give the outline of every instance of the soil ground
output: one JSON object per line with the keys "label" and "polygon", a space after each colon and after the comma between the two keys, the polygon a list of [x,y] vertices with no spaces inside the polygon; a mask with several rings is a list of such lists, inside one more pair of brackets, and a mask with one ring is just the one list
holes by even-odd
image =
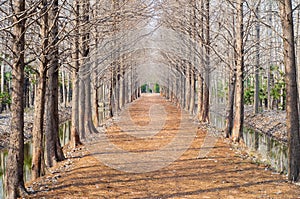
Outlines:
{"label": "soil ground", "polygon": [[[214,146],[204,158],[198,158],[199,152],[207,133],[203,128],[199,128],[191,144],[181,157],[167,166],[155,171],[143,173],[131,173],[109,167],[102,163],[96,155],[102,151],[88,150],[90,144],[96,146],[97,138],[79,148],[68,153],[68,159],[51,169],[52,174],[47,175],[34,182],[27,183],[27,187],[36,193],[30,195],[31,198],[149,198],[300,198],[300,186],[286,182],[286,176],[268,170],[263,166],[241,158],[240,154],[221,138],[218,139]],[[115,120],[106,128],[106,133],[111,143],[126,151],[135,152],[155,151],[174,140],[184,113],[179,110],[174,105],[157,95],[144,95],[127,108],[133,121],[137,125],[146,127],[151,121],[149,112],[151,105],[158,104],[165,107],[166,113],[166,118],[163,129],[154,136],[145,138],[137,138],[122,130],[118,124],[119,120]],[[191,126],[195,125],[190,121]]]}

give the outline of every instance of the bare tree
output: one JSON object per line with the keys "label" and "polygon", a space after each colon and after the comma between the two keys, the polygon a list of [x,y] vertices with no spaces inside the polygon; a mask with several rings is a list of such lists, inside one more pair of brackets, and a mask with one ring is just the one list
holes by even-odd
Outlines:
{"label": "bare tree", "polygon": [[41,45],[42,52],[41,55],[40,64],[38,70],[38,85],[37,92],[34,105],[35,105],[34,119],[33,128],[32,133],[33,131],[33,148],[32,171],[32,179],[36,179],[42,175],[44,150],[43,149],[44,121],[45,104],[46,82],[46,78],[48,63],[48,57],[47,59],[49,42],[48,37],[49,37],[48,26],[49,26],[48,19],[48,12],[47,7],[49,2],[47,0],[43,0],[42,2],[41,19],[41,23],[40,32],[42,44]]}
{"label": "bare tree", "polygon": [[59,73],[59,57],[58,44],[59,40],[58,35],[59,30],[58,29],[58,22],[59,10],[58,0],[53,0],[51,9],[49,15],[49,22],[51,28],[49,36],[50,38],[49,57],[50,57],[48,73],[47,72],[48,78],[47,84],[46,115],[46,123],[45,134],[46,142],[45,149],[46,161],[45,159],[46,166],[51,167],[60,161],[64,160],[64,156],[61,145],[59,139],[59,119],[58,108],[59,102],[58,87],[59,81],[58,83]]}
{"label": "bare tree", "polygon": [[[78,106],[79,100],[79,73],[78,75],[79,69],[79,35],[75,34],[73,38],[72,47],[72,52],[73,65],[72,72],[72,92],[73,90],[72,99],[72,112],[71,121],[72,125],[71,130],[71,145],[74,147],[80,144],[79,129],[79,104]],[[79,0],[75,0],[74,3],[75,26],[74,30],[75,32],[79,32],[80,21],[79,20],[79,11],[80,7],[79,4]]]}
{"label": "bare tree", "polygon": [[12,102],[12,114],[11,125],[10,146],[7,161],[7,165],[11,165],[7,169],[5,178],[6,190],[7,198],[15,198],[26,195],[26,191],[24,185],[23,175],[24,153],[24,102],[23,100],[24,92],[23,88],[24,84],[24,72],[25,62],[24,58],[25,42],[25,24],[26,20],[25,15],[25,0],[17,0],[11,2],[12,8],[14,12],[13,15],[13,50],[14,54],[13,59],[13,66],[12,73],[13,79]]}
{"label": "bare tree", "polygon": [[295,49],[293,16],[292,1],[290,0],[285,0],[283,1],[278,1],[279,5],[283,34],[284,52],[284,61],[286,76],[285,76],[287,95],[287,120],[288,146],[288,179],[291,181],[299,181],[300,165],[300,149],[299,120],[298,105],[299,107],[298,98],[297,79]]}
{"label": "bare tree", "polygon": [[244,50],[243,37],[244,33],[243,24],[243,8],[244,0],[238,0],[236,1],[237,5],[237,14],[236,35],[236,69],[237,67],[236,76],[236,88],[235,95],[236,93],[235,104],[235,111],[233,127],[232,133],[233,139],[234,140],[238,142],[242,137],[243,128],[244,114],[244,85],[243,80],[244,82]]}
{"label": "bare tree", "polygon": [[258,4],[256,8],[256,16],[257,20],[256,25],[256,45],[255,43],[256,49],[256,58],[255,75],[255,81],[254,98],[254,114],[257,114],[259,111],[259,106],[260,102],[259,95],[260,85],[259,87],[260,82],[259,78],[260,64],[260,25],[259,21],[260,11],[260,2],[258,2]]}

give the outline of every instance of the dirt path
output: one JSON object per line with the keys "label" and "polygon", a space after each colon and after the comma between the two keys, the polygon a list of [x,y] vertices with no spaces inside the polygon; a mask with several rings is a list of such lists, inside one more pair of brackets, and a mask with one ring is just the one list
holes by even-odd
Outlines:
{"label": "dirt path", "polygon": [[[192,131],[194,126],[184,113],[168,102],[156,95],[148,95],[141,98],[128,107],[128,112],[122,115],[107,129],[107,137],[110,143],[106,143],[103,135],[97,135],[95,140],[68,155],[74,156],[56,167],[54,174],[48,175],[29,185],[36,191],[32,198],[153,198],[300,198],[300,187],[287,183],[285,177],[267,170],[263,167],[242,159],[223,141],[219,139],[213,148],[204,148],[210,152],[205,158],[198,158],[199,152],[207,133],[199,130],[193,135]],[[194,136],[188,148],[181,157],[165,167],[157,169],[156,166],[165,163],[172,159],[173,154],[183,152],[189,136]],[[181,128],[188,128],[186,136],[182,134]],[[178,144],[176,149],[168,146],[174,142]],[[157,156],[156,152],[162,149],[166,152]],[[151,169],[155,170],[146,173],[141,171]],[[122,159],[123,155],[127,158],[127,162]],[[133,170],[138,173],[129,173]],[[145,155],[138,156],[138,154],[149,154]]]}

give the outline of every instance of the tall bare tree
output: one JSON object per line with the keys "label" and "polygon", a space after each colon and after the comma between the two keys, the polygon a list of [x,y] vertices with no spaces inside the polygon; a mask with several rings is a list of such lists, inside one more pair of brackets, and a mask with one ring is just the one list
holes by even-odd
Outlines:
{"label": "tall bare tree", "polygon": [[233,125],[232,134],[233,140],[238,142],[242,137],[243,128],[244,116],[244,62],[244,48],[243,37],[244,33],[243,24],[243,8],[244,0],[238,0],[236,1],[237,5],[237,8],[236,6],[237,12],[236,35],[236,85],[235,92],[236,96],[235,101],[235,108],[234,121]]}
{"label": "tall bare tree", "polygon": [[256,8],[256,20],[257,18],[256,27],[256,39],[255,43],[256,49],[256,58],[255,75],[255,81],[254,98],[254,114],[257,114],[259,111],[259,107],[260,101],[259,97],[260,83],[259,77],[260,67],[260,25],[259,21],[260,11],[260,2],[258,2],[258,4]]}
{"label": "tall bare tree", "polygon": [[32,170],[32,179],[36,179],[42,175],[43,159],[44,155],[43,150],[44,144],[43,146],[44,124],[45,101],[46,85],[46,78],[48,63],[49,62],[48,57],[49,34],[48,27],[49,26],[48,21],[48,12],[47,8],[49,2],[46,0],[42,0],[42,9],[40,13],[41,19],[40,27],[41,43],[41,53],[40,64],[38,68],[38,83],[37,92],[34,105],[35,105],[34,120],[32,133],[33,135],[33,147]]}
{"label": "tall bare tree", "polygon": [[58,44],[59,40],[58,36],[58,27],[59,7],[58,0],[53,0],[49,15],[49,23],[51,28],[49,36],[50,38],[50,46],[49,55],[50,59],[48,73],[47,89],[46,110],[46,120],[45,137],[46,143],[45,147],[46,157],[46,166],[51,167],[56,164],[56,162],[64,160],[64,155],[62,149],[59,139],[59,116],[58,112],[59,98],[58,92],[59,86],[59,57]]}
{"label": "tall bare tree", "polygon": [[293,17],[292,0],[281,0],[283,1],[278,1],[279,5],[283,34],[284,52],[284,61],[286,76],[285,75],[287,97],[286,100],[287,110],[286,108],[287,115],[286,119],[287,124],[288,142],[288,179],[291,181],[298,181],[300,172],[300,138],[299,125],[298,98],[296,61],[295,50],[295,46],[293,21]]}
{"label": "tall bare tree", "polygon": [[201,117],[201,121],[204,122],[209,122],[209,117],[210,97],[209,91],[210,83],[210,56],[211,52],[210,47],[210,42],[211,44],[210,37],[211,37],[210,32],[210,1],[208,0],[203,0],[204,6],[203,5],[204,12],[203,10],[204,16],[204,24],[205,22],[204,29],[204,53],[204,68],[203,81],[204,79],[203,86],[203,99]]}
{"label": "tall bare tree", "polygon": [[5,184],[7,198],[13,199],[24,195],[26,192],[24,185],[23,175],[24,153],[24,102],[23,98],[24,94],[24,69],[25,65],[24,61],[25,39],[25,32],[26,30],[25,25],[26,21],[25,10],[25,0],[16,0],[11,2],[13,6],[13,40],[13,62],[12,75],[13,79],[12,102],[12,110],[11,129],[10,142],[7,161],[7,165],[11,165],[6,169]]}
{"label": "tall bare tree", "polygon": [[74,30],[75,34],[74,35],[73,37],[72,48],[72,65],[73,63],[72,72],[72,92],[73,90],[72,99],[72,106],[71,125],[72,123],[71,130],[71,145],[74,147],[80,144],[79,129],[79,77],[79,73],[78,75],[79,69],[79,35],[77,34],[79,31],[80,22],[79,19],[79,8],[80,10],[79,0],[75,0],[74,3],[74,12],[75,18],[74,23],[75,21]]}

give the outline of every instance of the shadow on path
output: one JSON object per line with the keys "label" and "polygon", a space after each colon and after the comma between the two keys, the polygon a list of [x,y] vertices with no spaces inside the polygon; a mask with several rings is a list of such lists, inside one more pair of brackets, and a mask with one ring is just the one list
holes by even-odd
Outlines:
{"label": "shadow on path", "polygon": [[[259,166],[241,158],[222,139],[218,139],[214,146],[202,145],[208,133],[197,129],[187,115],[169,102],[157,95],[147,95],[138,100],[127,107],[128,112],[125,118],[119,117],[114,122],[100,137],[94,138],[92,142],[86,143],[82,149],[73,153],[73,165],[68,169],[42,178],[30,185],[37,192],[30,197],[35,198],[48,198],[296,198],[300,196],[300,188],[287,182],[285,177],[267,170],[263,166]],[[103,136],[107,137],[111,144],[119,150],[108,150],[110,146],[103,142]],[[180,141],[176,142],[175,147],[167,148],[168,144],[177,139],[179,134]],[[180,155],[170,162],[170,157],[180,150]],[[204,157],[198,158],[200,149],[207,152]],[[129,154],[144,154],[143,157],[131,158]],[[158,108],[149,113],[152,104],[159,104]],[[161,149],[161,156],[151,156],[151,154]],[[147,135],[147,127],[150,123],[152,125]],[[113,159],[114,166],[106,162]],[[141,127],[132,127],[133,124],[141,124]],[[164,114],[158,111],[164,106]],[[187,150],[185,149],[187,140],[189,141]],[[64,167],[63,163],[56,168]],[[127,152],[127,156],[119,157]],[[158,117],[164,117],[161,122]],[[107,159],[102,159],[103,153]],[[158,169],[157,165],[164,165]],[[180,124],[184,124],[182,130]],[[140,171],[145,168],[145,172]]]}

